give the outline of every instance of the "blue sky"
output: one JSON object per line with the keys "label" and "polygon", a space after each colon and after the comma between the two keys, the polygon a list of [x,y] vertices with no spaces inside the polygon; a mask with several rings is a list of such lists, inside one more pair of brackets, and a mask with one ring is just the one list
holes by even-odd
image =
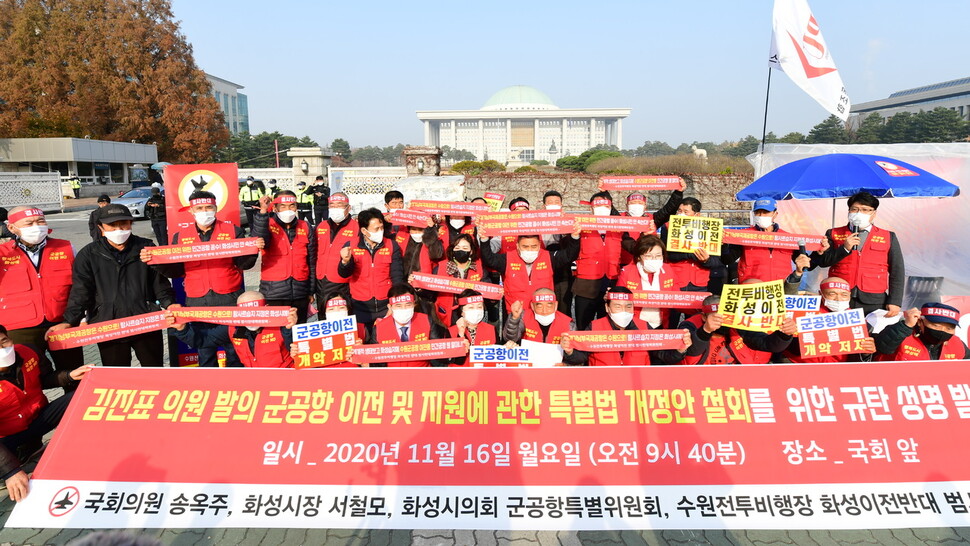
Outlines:
{"label": "blue sky", "polygon": [[[308,135],[324,145],[341,136],[354,145],[421,144],[423,132],[415,110],[480,108],[492,93],[508,85],[531,85],[547,93],[559,107],[629,107],[634,110],[624,123],[624,148],[633,148],[648,140],[664,140],[675,146],[681,142],[734,140],[749,134],[760,136],[763,119],[772,0],[517,1],[455,2],[240,0],[229,2],[173,0],[173,9],[201,69],[245,86],[253,132],[278,130],[295,136]],[[970,17],[970,0],[809,0],[853,104],[883,98],[898,90],[969,76],[966,30]],[[779,135],[792,131],[806,132],[829,114],[777,70],[773,75],[767,128]]]}

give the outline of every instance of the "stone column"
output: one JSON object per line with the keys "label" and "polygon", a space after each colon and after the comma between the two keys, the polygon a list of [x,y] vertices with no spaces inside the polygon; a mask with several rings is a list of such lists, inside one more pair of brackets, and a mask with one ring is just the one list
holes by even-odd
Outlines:
{"label": "stone column", "polygon": [[433,142],[431,140],[431,124],[430,120],[424,120],[424,144],[427,146],[433,145]]}
{"label": "stone column", "polygon": [[481,119],[478,120],[479,146],[477,157],[477,161],[483,161],[485,155],[486,149],[484,135],[484,121]]}
{"label": "stone column", "polygon": [[[328,169],[331,163],[332,153],[329,149],[325,149],[318,147],[294,147],[287,151],[287,156],[292,158],[293,165],[292,169],[294,181],[294,186],[301,181],[306,183],[308,186],[312,185],[317,175],[318,176],[328,177]],[[305,173],[301,165],[305,161],[307,165],[307,169]]]}
{"label": "stone column", "polygon": [[622,150],[622,118],[617,118],[616,123],[616,134],[615,138],[617,147]]}

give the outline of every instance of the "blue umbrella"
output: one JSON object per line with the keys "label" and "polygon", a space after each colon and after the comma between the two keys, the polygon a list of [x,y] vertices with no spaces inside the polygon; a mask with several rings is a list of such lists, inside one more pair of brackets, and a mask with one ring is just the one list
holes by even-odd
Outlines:
{"label": "blue umbrella", "polygon": [[806,158],[786,164],[767,173],[739,192],[735,197],[740,201],[751,201],[768,197],[778,200],[791,199],[832,199],[849,197],[859,191],[867,191],[877,197],[950,197],[959,195],[959,187],[931,173],[907,163],[892,158],[863,154],[836,153]]}
{"label": "blue umbrella", "polygon": [[171,163],[167,162],[159,162],[152,165],[151,168],[155,170],[160,171],[164,170],[165,167],[171,165]]}

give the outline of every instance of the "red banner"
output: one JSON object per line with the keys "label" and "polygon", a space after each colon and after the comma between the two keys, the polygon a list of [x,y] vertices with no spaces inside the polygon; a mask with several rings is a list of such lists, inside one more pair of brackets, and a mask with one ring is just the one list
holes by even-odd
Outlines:
{"label": "red banner", "polygon": [[525,211],[486,213],[478,215],[475,219],[475,225],[487,231],[487,236],[515,236],[524,234],[535,235],[568,234],[573,232],[574,222],[572,217],[563,215],[561,211],[553,211],[547,210],[533,211]]}
{"label": "red banner", "polygon": [[409,206],[413,209],[420,210],[432,214],[436,214],[446,216],[473,216],[490,211],[489,205],[481,203],[440,201],[426,200],[412,200]]}
{"label": "red banner", "polygon": [[285,327],[289,322],[290,307],[281,306],[241,307],[231,306],[229,307],[180,307],[172,310],[177,323],[200,322],[230,326],[276,327]]}
{"label": "red banner", "polygon": [[118,339],[164,329],[167,327],[163,311],[159,311],[108,321],[60,330],[49,335],[48,342],[50,350],[59,350],[85,346],[105,341]]}
{"label": "red banner", "polygon": [[683,349],[684,345],[683,340],[684,330],[647,330],[641,331],[619,330],[591,330],[587,331],[570,332],[569,337],[574,348],[589,352],[645,351],[650,350]]}
{"label": "red banner", "polygon": [[[83,379],[32,479],[29,493],[5,523],[7,528],[168,528],[263,527],[379,529],[707,529],[716,526],[737,529],[823,529],[969,526],[970,436],[958,432],[970,421],[970,393],[964,361],[821,365],[664,366],[455,369],[183,369],[95,368]],[[186,441],[191,442],[193,457],[185,457]]]}
{"label": "red banner", "polygon": [[470,281],[447,276],[427,274],[415,272],[413,278],[412,287],[448,293],[459,294],[467,289],[472,289],[480,293],[486,298],[496,300],[502,299],[504,292],[502,286],[489,283]]}
{"label": "red banner", "polygon": [[260,239],[251,237],[220,242],[210,242],[159,246],[146,248],[151,252],[153,264],[177,263],[235,257],[246,255],[257,254],[260,250],[255,246]]}
{"label": "red banner", "polygon": [[634,307],[670,308],[700,309],[705,298],[712,294],[708,292],[676,291],[633,291]]}
{"label": "red banner", "polygon": [[423,211],[419,211],[403,209],[397,209],[392,211],[390,219],[391,223],[395,225],[400,225],[414,227],[418,227],[423,229],[429,227],[428,223],[430,219],[430,215]]}
{"label": "red banner", "polygon": [[600,187],[604,190],[637,191],[666,190],[679,190],[682,179],[678,176],[645,176],[641,175],[629,176],[610,176],[600,176]]}
{"label": "red banner", "polygon": [[198,188],[216,195],[217,218],[240,225],[240,203],[238,195],[239,186],[238,179],[238,169],[235,163],[222,164],[175,164],[166,166],[163,172],[164,182],[167,226],[170,239],[180,228],[190,226],[195,222],[192,212],[180,210],[189,205],[189,196]]}
{"label": "red banner", "polygon": [[582,226],[583,230],[597,230],[617,232],[639,232],[643,234],[651,234],[656,232],[656,227],[652,216],[646,217],[616,216],[575,215],[574,217]]}
{"label": "red banner", "polygon": [[357,364],[384,363],[391,363],[409,361],[420,361],[460,357],[467,354],[464,339],[447,339],[366,345],[355,346],[352,354],[351,361]]}
{"label": "red banner", "polygon": [[806,251],[815,251],[820,250],[824,236],[784,233],[756,231],[745,231],[734,229],[724,229],[722,243],[746,246],[798,250],[801,242],[805,243]]}

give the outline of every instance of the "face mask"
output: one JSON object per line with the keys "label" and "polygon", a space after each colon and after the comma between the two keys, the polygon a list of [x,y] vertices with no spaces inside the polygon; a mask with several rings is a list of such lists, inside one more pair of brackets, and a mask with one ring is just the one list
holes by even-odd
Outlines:
{"label": "face mask", "polygon": [[247,180],[246,183],[247,186],[251,186],[253,183],[253,181]]}
{"label": "face mask", "polygon": [[297,212],[288,210],[283,210],[285,211],[280,211],[276,212],[276,215],[279,220],[287,224],[293,221],[297,216]]}
{"label": "face mask", "polygon": [[593,207],[593,214],[596,216],[609,216],[611,212],[611,207]]}
{"label": "face mask", "polygon": [[410,234],[411,240],[417,243],[421,243],[423,238],[423,233],[421,232],[415,232],[417,233],[412,233]]}
{"label": "face mask", "polygon": [[343,221],[346,217],[346,210],[342,208],[330,208],[329,211],[329,219],[335,223],[339,223]]}
{"label": "face mask", "polygon": [[326,312],[326,320],[335,320],[344,319],[348,317],[348,311],[344,310],[334,310]]}
{"label": "face mask", "polygon": [[923,326],[920,333],[920,338],[926,345],[935,345],[947,342],[954,335],[951,333],[942,331]]}
{"label": "face mask", "polygon": [[558,204],[550,204],[545,206],[546,211],[547,210],[561,210],[562,206]]}
{"label": "face mask", "polygon": [[528,264],[532,264],[538,257],[540,251],[520,251],[520,256],[523,261]]}
{"label": "face mask", "polygon": [[641,261],[641,265],[643,270],[648,273],[655,273],[659,271],[662,267],[663,263],[663,259],[645,259]]}
{"label": "face mask", "polygon": [[453,250],[452,255],[454,260],[459,263],[465,263],[470,260],[471,252],[463,250]]}
{"label": "face mask", "polygon": [[845,311],[849,309],[850,301],[840,301],[828,299],[824,299],[823,302],[824,306],[831,312],[838,312]]}
{"label": "face mask", "polygon": [[256,332],[261,327],[246,326],[247,329],[252,332]]}
{"label": "face mask", "polygon": [[450,219],[449,222],[452,228],[456,229],[461,229],[465,224],[465,220],[464,218],[460,218],[458,219]]}
{"label": "face mask", "polygon": [[849,213],[848,216],[849,223],[860,229],[867,229],[871,224],[871,215],[866,213]]}
{"label": "face mask", "polygon": [[639,204],[632,204],[628,206],[627,211],[629,215],[635,217],[640,217],[644,215],[645,209],[645,205]]}
{"label": "face mask", "polygon": [[35,245],[45,240],[48,234],[49,230],[46,225],[33,225],[20,228],[20,235],[19,237],[21,241],[29,245]]}
{"label": "face mask", "polygon": [[301,192],[305,190],[305,186],[299,185],[301,186],[297,186],[298,191],[302,191]]}
{"label": "face mask", "polygon": [[392,309],[392,316],[396,323],[401,324],[405,324],[409,323],[412,319],[414,314],[414,308],[400,309]]}
{"label": "face mask", "polygon": [[755,225],[763,229],[766,229],[772,226],[774,222],[772,216],[755,216],[754,221],[755,219]]}
{"label": "face mask", "polygon": [[200,212],[195,212],[193,215],[197,224],[202,227],[206,227],[210,225],[215,221],[216,215],[215,211],[204,211]]}
{"label": "face mask", "polygon": [[116,230],[112,231],[105,231],[104,234],[107,239],[113,243],[120,245],[125,243],[129,238],[131,234],[131,230]]}
{"label": "face mask", "polygon": [[463,312],[463,316],[467,322],[474,325],[480,323],[484,317],[484,309],[468,309]]}
{"label": "face mask", "polygon": [[625,312],[621,312],[617,313],[609,313],[610,318],[615,324],[621,328],[626,328],[630,324],[634,317],[633,313]]}
{"label": "face mask", "polygon": [[368,239],[374,243],[379,243],[383,241],[384,235],[384,230],[379,230],[375,232],[367,232]]}
{"label": "face mask", "polygon": [[548,326],[552,324],[557,314],[553,313],[548,315],[543,315],[535,314],[536,321],[543,326]]}
{"label": "face mask", "polygon": [[6,368],[10,366],[14,363],[16,359],[16,355],[15,350],[13,345],[9,346],[11,347],[0,348],[0,368]]}

